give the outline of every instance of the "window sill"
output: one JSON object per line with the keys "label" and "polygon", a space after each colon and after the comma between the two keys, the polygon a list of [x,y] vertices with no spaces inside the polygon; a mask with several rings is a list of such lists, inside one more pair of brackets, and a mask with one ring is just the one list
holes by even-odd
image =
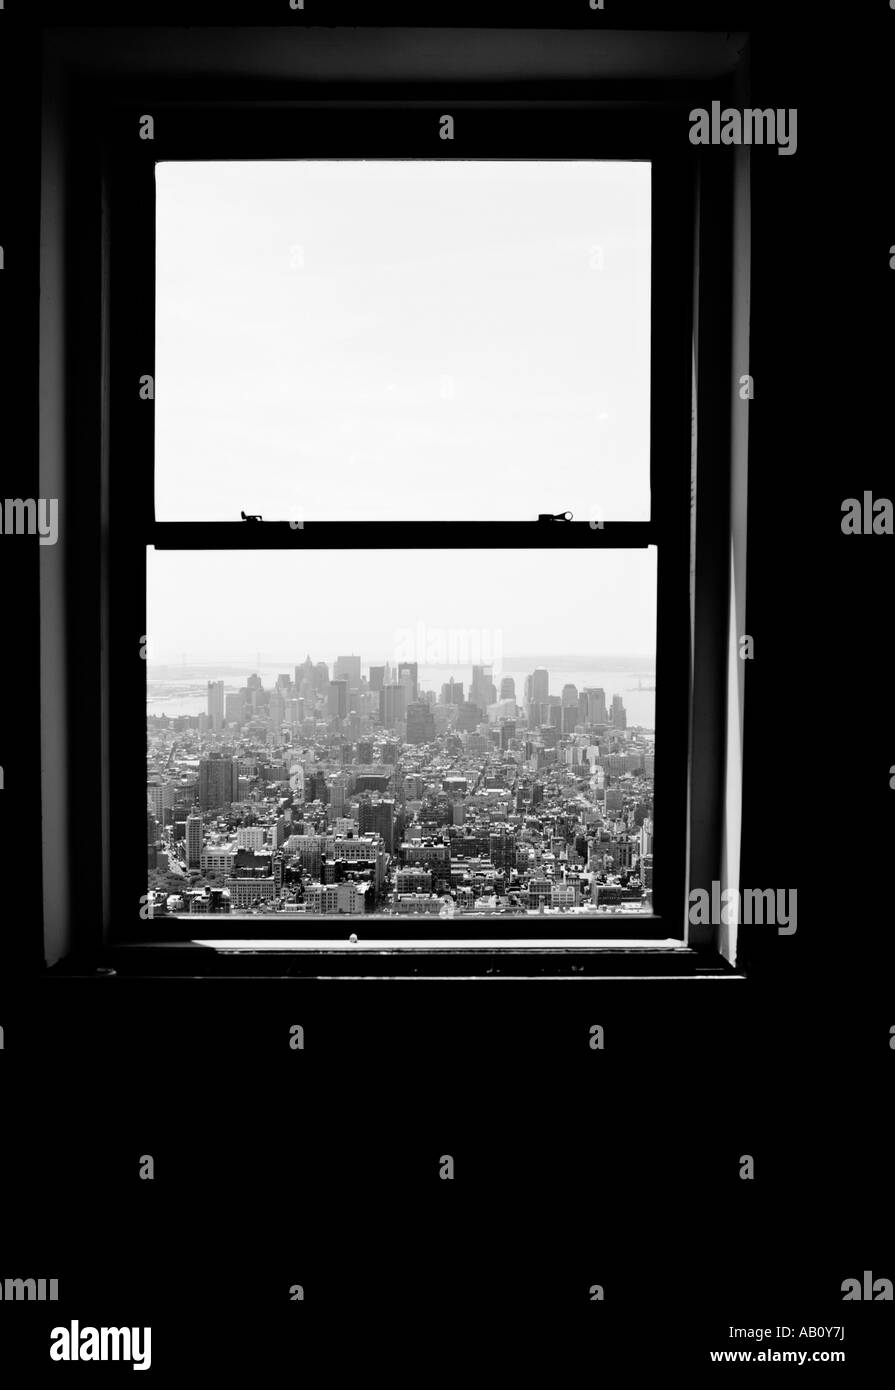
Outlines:
{"label": "window sill", "polygon": [[745,979],[713,949],[688,947],[679,942],[601,943],[481,943],[369,943],[364,951],[342,942],[253,942],[219,941],[214,944],[194,942],[160,942],[112,947],[92,956],[68,957],[47,973],[51,979],[175,978],[188,979],[224,978],[389,979],[626,979]]}

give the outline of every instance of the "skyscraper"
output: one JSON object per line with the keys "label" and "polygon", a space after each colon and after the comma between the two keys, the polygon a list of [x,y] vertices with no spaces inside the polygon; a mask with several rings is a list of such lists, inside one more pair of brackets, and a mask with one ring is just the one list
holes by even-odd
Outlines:
{"label": "skyscraper", "polygon": [[404,720],[406,705],[406,691],[404,686],[399,684],[383,685],[380,694],[380,721],[385,728],[395,728],[397,724]]}
{"label": "skyscraper", "polygon": [[613,694],[611,704],[611,722],[614,727],[622,730],[626,729],[626,712],[622,698],[619,694]]}
{"label": "skyscraper", "polygon": [[155,779],[147,783],[147,796],[149,806],[159,823],[165,825],[171,821],[176,798],[177,788],[173,782],[162,782]]}
{"label": "skyscraper", "polygon": [[268,708],[269,718],[272,730],[278,732],[280,729],[285,716],[285,701],[279,689],[271,693]]}
{"label": "skyscraper", "polygon": [[309,654],[303,664],[294,666],[294,685],[299,694],[303,694],[302,685],[309,695],[314,689],[314,667]]}
{"label": "skyscraper", "polygon": [[229,723],[233,722],[238,723],[242,721],[245,705],[245,698],[242,693],[226,694],[224,701],[224,714],[225,722]]}
{"label": "skyscraper", "polygon": [[201,864],[201,856],[203,840],[203,827],[202,816],[197,813],[191,813],[186,817],[185,828],[185,833],[187,864],[187,868],[199,868]]}
{"label": "skyscraper", "polygon": [[455,729],[459,732],[470,732],[476,728],[483,718],[483,713],[480,707],[470,701],[459,706]]}
{"label": "skyscraper", "polygon": [[608,723],[605,692],[602,688],[585,687],[579,697],[579,706],[582,723],[603,724]]}
{"label": "skyscraper", "polygon": [[421,744],[434,742],[435,737],[435,728],[434,717],[430,705],[420,702],[408,704],[406,720],[406,741],[410,744]]}
{"label": "skyscraper", "polygon": [[207,759],[201,759],[199,766],[199,804],[201,809],[222,808],[239,799],[238,790],[239,777],[238,770],[238,763],[237,759],[212,756]]}
{"label": "skyscraper", "polygon": [[345,806],[348,788],[348,779],[345,773],[339,772],[333,775],[329,783],[330,795],[330,809],[333,817],[343,815]]}
{"label": "skyscraper", "polygon": [[500,690],[500,700],[509,699],[515,700],[515,682],[513,677],[503,677],[501,681]]}
{"label": "skyscraper", "polygon": [[349,690],[356,691],[360,689],[361,679],[361,656],[349,655],[341,655],[336,660],[333,673],[334,680],[346,680]]}
{"label": "skyscraper", "polygon": [[503,826],[489,832],[489,857],[495,868],[505,870],[514,867],[516,850],[515,837],[513,831]]}
{"label": "skyscraper", "polygon": [[406,704],[418,701],[418,663],[407,662],[398,664],[397,683],[405,687],[407,691]]}
{"label": "skyscraper", "polygon": [[212,731],[217,732],[223,727],[224,717],[224,681],[208,681],[207,686],[207,713]]}
{"label": "skyscraper", "polygon": [[546,668],[538,667],[531,675],[530,697],[531,703],[546,704],[549,696],[549,673]]}
{"label": "skyscraper", "polygon": [[335,679],[329,683],[327,702],[327,708],[330,718],[345,719],[348,713],[348,702],[349,684],[347,679]]}
{"label": "skyscraper", "polygon": [[393,852],[395,802],[393,798],[366,797],[360,802],[358,823],[360,836],[363,836],[371,832],[377,832],[381,837],[385,850],[389,853]]}
{"label": "skyscraper", "polygon": [[496,703],[497,691],[492,679],[492,668],[488,666],[473,666],[469,697],[470,702],[475,704],[484,710],[488,705]]}

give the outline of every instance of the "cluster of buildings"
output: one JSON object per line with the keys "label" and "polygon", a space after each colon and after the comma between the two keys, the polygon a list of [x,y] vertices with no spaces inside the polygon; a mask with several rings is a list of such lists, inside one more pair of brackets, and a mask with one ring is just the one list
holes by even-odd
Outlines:
{"label": "cluster of buildings", "polygon": [[226,692],[222,681],[209,681],[205,713],[148,719],[147,831],[150,915],[208,913],[423,916],[648,911],[652,886],[654,737],[652,730],[629,728],[621,696],[568,683],[553,693],[548,669],[536,668],[518,693],[513,676],[495,680],[488,666],[472,666],[469,680],[450,679],[436,691],[420,689],[417,663],[369,665],[352,654],[329,664],[308,659],[267,687],[253,674],[239,691]]}

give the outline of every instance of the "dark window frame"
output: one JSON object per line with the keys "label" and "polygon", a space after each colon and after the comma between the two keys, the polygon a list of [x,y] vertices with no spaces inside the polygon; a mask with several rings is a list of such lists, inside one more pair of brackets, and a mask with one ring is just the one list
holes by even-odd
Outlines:
{"label": "dark window frame", "polygon": [[[690,729],[693,718],[693,697],[699,676],[699,662],[692,692],[690,678],[692,614],[683,614],[691,600],[683,568],[691,566],[690,537],[692,472],[690,425],[691,403],[691,337],[694,285],[691,270],[695,264],[699,229],[706,229],[707,208],[711,208],[713,233],[719,230],[714,219],[721,214],[718,261],[707,280],[704,260],[700,265],[696,316],[700,325],[699,359],[717,363],[717,347],[724,343],[727,323],[723,261],[726,241],[724,217],[729,215],[727,181],[705,165],[691,147],[681,148],[680,129],[684,106],[694,99],[692,93],[670,103],[666,100],[628,106],[580,99],[567,101],[568,84],[544,84],[518,98],[493,99],[493,88],[471,94],[471,87],[455,87],[422,101],[411,85],[365,93],[356,84],[341,94],[334,89],[329,100],[263,106],[229,102],[226,107],[210,100],[179,107],[184,98],[183,84],[167,83],[162,94],[135,102],[132,94],[110,89],[97,102],[95,92],[86,99],[93,116],[93,141],[83,141],[75,162],[82,173],[102,182],[104,208],[88,210],[88,199],[82,191],[77,200],[80,212],[69,246],[75,259],[88,245],[95,253],[100,242],[103,248],[103,269],[99,277],[100,297],[96,297],[96,281],[85,284],[75,294],[75,312],[69,322],[76,325],[84,313],[99,329],[91,350],[79,353],[71,381],[87,389],[88,402],[97,405],[96,380],[100,380],[100,417],[78,404],[71,422],[75,438],[87,447],[93,439],[106,483],[111,476],[110,460],[128,455],[138,461],[138,484],[119,502],[102,487],[98,530],[103,558],[101,573],[78,574],[78,583],[85,593],[96,579],[102,607],[103,653],[102,689],[104,762],[114,750],[116,767],[129,767],[130,759],[121,753],[129,741],[135,747],[138,739],[124,712],[136,692],[140,710],[145,696],[145,664],[139,657],[139,641],[145,630],[142,579],[135,594],[127,581],[135,576],[134,557],[142,570],[145,543],[193,547],[219,544],[218,536],[227,535],[227,545],[252,548],[284,544],[295,549],[342,547],[357,543],[346,539],[346,533],[365,531],[363,545],[392,547],[397,544],[395,529],[378,523],[375,542],[365,523],[307,523],[303,532],[293,532],[286,522],[263,527],[264,539],[241,523],[160,524],[153,521],[152,472],[152,407],[137,398],[138,377],[152,370],[152,347],[144,328],[154,317],[154,215],[123,235],[127,211],[133,213],[141,204],[122,199],[119,183],[122,168],[154,190],[153,163],[167,157],[200,158],[220,157],[226,145],[232,158],[233,130],[227,131],[225,112],[244,125],[246,116],[259,131],[267,120],[267,130],[256,147],[242,157],[271,157],[272,148],[284,151],[275,157],[323,157],[330,152],[317,134],[315,149],[298,149],[286,115],[298,120],[312,110],[356,116],[361,109],[385,116],[393,139],[396,128],[402,127],[402,149],[382,148],[380,128],[378,153],[383,157],[439,157],[429,130],[440,111],[496,117],[516,126],[516,149],[521,150],[518,129],[527,114],[537,118],[544,157],[619,158],[651,158],[654,169],[652,400],[651,478],[654,520],[649,523],[606,523],[603,531],[591,531],[586,522],[547,525],[536,523],[397,523],[397,529],[413,530],[404,543],[411,545],[527,545],[559,549],[574,545],[608,549],[622,535],[626,543],[645,544],[664,536],[659,546],[659,610],[657,656],[657,786],[661,795],[662,779],[678,777],[677,800],[685,807],[674,828],[664,808],[656,851],[656,912],[654,917],[607,916],[601,936],[667,944],[685,942],[685,887],[688,867],[685,842],[693,819],[692,804],[688,812],[682,789],[693,776],[696,747],[689,749],[687,736],[676,739],[669,733],[663,748],[662,728]],[[122,777],[120,791],[115,776],[100,779],[103,804],[104,851],[116,844],[118,850],[105,859],[100,911],[74,944],[87,949],[141,942],[158,948],[168,942],[243,936],[247,919],[234,918],[228,930],[220,918],[180,919],[176,928],[167,922],[164,942],[147,936],[147,925],[138,918],[135,903],[131,930],[124,933],[109,930],[121,913],[126,891],[132,902],[144,871],[142,849],[135,853],[134,842],[142,846],[141,825],[146,810],[141,777],[135,780],[140,797],[129,792],[130,771]],[[706,680],[714,680],[710,737],[697,738],[703,763],[711,762],[711,739],[717,743],[723,729],[722,672],[717,660],[723,649],[721,616],[724,603],[724,571],[716,570],[717,591],[703,604],[706,616],[696,622],[699,651],[699,629],[710,638],[716,660],[702,665],[704,699],[707,695]],[[680,490],[666,510],[667,474],[657,480],[659,419],[657,393],[661,396],[660,406],[676,411],[679,423],[675,444]],[[476,919],[489,933],[473,951],[480,956],[492,938],[533,937],[532,928],[552,923],[554,937],[565,938],[573,919],[560,915],[554,918],[522,918]],[[408,927],[394,918],[376,916],[364,919],[365,935],[380,935],[378,928],[388,926],[388,937],[396,942],[420,938],[420,923]],[[709,481],[700,498],[701,519],[697,532],[697,547],[709,506],[717,521],[724,511],[724,476]],[[716,405],[705,413],[717,417],[704,428],[700,419],[699,484],[710,472],[701,438],[724,438],[724,411]],[[681,352],[662,358],[663,326],[671,322],[686,326],[688,345],[685,362]],[[332,918],[316,918],[333,936],[333,964],[355,922],[347,918],[335,925]],[[577,134],[559,151],[548,116],[576,119]],[[506,158],[506,146],[499,150],[486,142],[472,152],[461,142],[449,157]],[[266,937],[296,937],[296,921],[276,932],[271,916],[247,920]],[[136,141],[136,117],[148,110],[156,117],[156,138],[153,143]],[[672,838],[680,840],[679,869],[673,884],[670,872],[660,869],[660,845],[668,855]],[[667,205],[687,209],[672,229],[670,222],[656,235],[656,210]],[[582,957],[594,950],[606,955],[588,918],[588,937],[580,943]],[[689,950],[713,950],[715,944],[709,933],[690,933]],[[696,790],[704,802],[720,809],[718,790],[705,784]],[[406,130],[414,114],[421,117],[414,137],[419,143],[418,150],[407,150]],[[127,298],[123,299],[123,278],[115,267],[121,263],[124,244],[130,269]],[[688,273],[677,278],[666,272],[675,250]],[[674,604],[669,604],[673,590],[662,581],[669,576],[671,558],[676,561]],[[657,310],[676,304],[679,313],[660,320],[657,333]],[[179,126],[176,144],[168,139],[174,114],[187,123]],[[359,149],[355,130],[351,131],[352,154],[372,156],[374,151]],[[515,157],[539,157],[530,145]],[[671,537],[671,515],[679,517],[679,530]],[[681,198],[681,170],[686,180],[687,199]],[[204,121],[207,125],[198,143],[195,138]],[[672,163],[676,167],[672,177],[665,175]],[[704,582],[699,586],[704,597],[709,590]],[[75,400],[82,401],[82,391],[75,389]],[[669,795],[662,805],[667,809],[673,798]],[[676,669],[685,679],[668,674]],[[371,126],[360,125],[369,137]],[[705,86],[700,99],[709,100]],[[243,131],[242,151],[248,150]],[[568,948],[556,948],[568,957]]]}

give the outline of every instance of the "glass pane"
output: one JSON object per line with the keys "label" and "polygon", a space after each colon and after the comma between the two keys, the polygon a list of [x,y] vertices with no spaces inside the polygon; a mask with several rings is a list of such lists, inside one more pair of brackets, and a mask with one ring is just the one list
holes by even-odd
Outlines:
{"label": "glass pane", "polygon": [[237,520],[242,510],[272,520],[534,519],[539,512],[571,510],[577,519],[644,520],[649,518],[651,173],[649,163],[577,161],[350,161],[166,162],[157,165],[156,500],[160,520]]}
{"label": "glass pane", "polygon": [[[148,552],[148,810],[149,888],[161,912],[292,913],[298,930],[308,914],[357,919],[374,914],[380,935],[397,916],[462,917],[464,933],[487,934],[486,919],[500,913],[560,913],[593,918],[604,912],[648,910],[652,886],[656,572],[655,550],[473,550],[315,552]],[[457,935],[441,921],[432,921],[428,935]]]}

